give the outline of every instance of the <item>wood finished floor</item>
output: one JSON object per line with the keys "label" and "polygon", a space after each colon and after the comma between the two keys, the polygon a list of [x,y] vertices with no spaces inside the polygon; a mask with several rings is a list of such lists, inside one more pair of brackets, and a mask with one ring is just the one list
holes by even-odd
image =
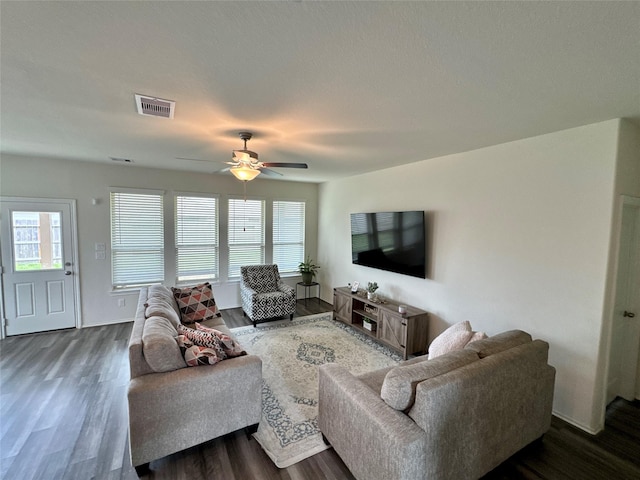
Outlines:
{"label": "wood finished floor", "polygon": [[[13,337],[0,341],[0,477],[7,480],[52,479],[137,479],[135,472],[130,464],[127,442],[127,417],[126,392],[128,377],[127,344],[132,324],[106,326]],[[486,476],[484,480],[531,479],[640,479],[640,401],[628,402],[618,399],[607,410],[607,429],[597,436],[591,436],[554,417],[551,428],[542,441],[533,444],[519,452]],[[347,479],[353,478],[339,457],[330,449],[285,469],[276,468],[257,443],[244,429],[153,462],[148,479],[300,480]],[[331,305],[312,299],[298,302],[296,317],[331,310]],[[238,308],[222,311],[230,328],[249,324]]]}

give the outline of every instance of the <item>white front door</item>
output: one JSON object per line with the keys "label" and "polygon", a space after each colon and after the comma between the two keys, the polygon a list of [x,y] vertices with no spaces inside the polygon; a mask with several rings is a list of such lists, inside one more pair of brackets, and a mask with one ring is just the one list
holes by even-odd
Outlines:
{"label": "white front door", "polygon": [[14,335],[75,327],[77,323],[76,278],[76,248],[74,244],[75,220],[75,203],[71,200],[27,199],[3,197],[0,201],[0,234],[2,249],[2,285],[5,335]]}

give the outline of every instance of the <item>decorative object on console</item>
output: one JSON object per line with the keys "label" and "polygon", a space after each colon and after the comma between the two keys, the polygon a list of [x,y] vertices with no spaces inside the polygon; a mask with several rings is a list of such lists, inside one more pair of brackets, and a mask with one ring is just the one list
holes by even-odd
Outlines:
{"label": "decorative object on console", "polygon": [[311,284],[316,273],[320,266],[314,263],[310,256],[307,256],[305,261],[299,263],[298,269],[301,274],[303,284],[307,285]]}
{"label": "decorative object on console", "polygon": [[433,340],[428,349],[429,353],[428,359],[432,359],[445,354],[451,351],[462,349],[471,342],[487,338],[487,335],[483,332],[474,332],[468,320],[454,324],[448,328]]}
{"label": "decorative object on console", "polygon": [[377,322],[376,322],[370,318],[366,317],[363,317],[363,327],[367,330],[371,331],[373,333],[377,331]]}
{"label": "decorative object on console", "polygon": [[370,301],[375,299],[375,293],[378,288],[379,288],[377,282],[368,282],[366,290],[367,290],[367,297]]}

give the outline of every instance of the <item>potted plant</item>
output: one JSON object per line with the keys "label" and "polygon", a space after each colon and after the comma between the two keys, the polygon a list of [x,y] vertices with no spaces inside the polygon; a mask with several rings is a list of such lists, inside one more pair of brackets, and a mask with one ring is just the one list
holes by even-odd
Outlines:
{"label": "potted plant", "polygon": [[307,258],[304,262],[300,262],[298,267],[299,271],[302,276],[302,282],[307,285],[312,283],[314,277],[317,271],[320,267],[313,262],[310,256],[307,256]]}
{"label": "potted plant", "polygon": [[370,301],[374,299],[376,290],[379,288],[377,282],[368,282],[366,289],[367,291],[367,297]]}
{"label": "potted plant", "polygon": [[367,317],[363,317],[363,327],[367,330],[375,333],[377,324],[373,319]]}

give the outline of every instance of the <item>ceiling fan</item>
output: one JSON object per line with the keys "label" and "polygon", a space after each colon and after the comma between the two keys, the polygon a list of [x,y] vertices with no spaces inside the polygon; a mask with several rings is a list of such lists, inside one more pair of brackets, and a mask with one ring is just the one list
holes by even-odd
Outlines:
{"label": "ceiling fan", "polygon": [[260,162],[257,153],[247,149],[247,141],[251,139],[253,135],[251,132],[243,131],[238,134],[244,142],[244,149],[232,150],[232,162],[225,162],[232,167],[228,169],[237,179],[244,181],[250,181],[262,173],[274,175],[282,175],[279,173],[268,169],[271,168],[294,168],[307,169],[308,165],[305,163]]}

